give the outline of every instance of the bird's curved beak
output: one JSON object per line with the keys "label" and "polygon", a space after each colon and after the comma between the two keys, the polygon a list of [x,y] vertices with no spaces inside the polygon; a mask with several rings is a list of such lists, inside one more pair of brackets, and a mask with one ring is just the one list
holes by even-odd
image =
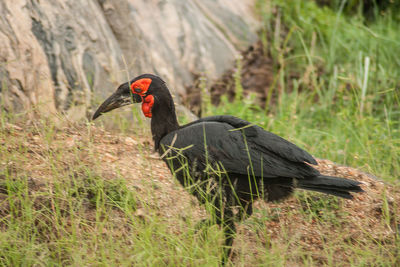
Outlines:
{"label": "bird's curved beak", "polygon": [[125,83],[121,85],[120,85],[116,92],[115,92],[102,103],[93,115],[92,120],[94,120],[103,114],[120,107],[135,103],[139,103],[142,102],[142,97],[137,94],[131,93],[129,83]]}

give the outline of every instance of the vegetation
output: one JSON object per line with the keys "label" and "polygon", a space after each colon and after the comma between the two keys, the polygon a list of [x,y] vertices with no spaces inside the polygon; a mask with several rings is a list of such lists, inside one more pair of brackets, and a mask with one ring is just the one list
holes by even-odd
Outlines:
{"label": "vegetation", "polygon": [[236,97],[232,104],[225,97],[218,107],[209,106],[208,114],[230,114],[238,116],[260,125],[269,130],[287,138],[300,145],[319,158],[326,158],[345,165],[355,166],[389,181],[398,181],[400,174],[400,67],[400,43],[399,32],[400,20],[396,20],[389,16],[380,16],[368,23],[360,16],[344,17],[340,9],[336,11],[326,8],[320,8],[312,1],[258,1],[258,7],[265,24],[262,34],[266,52],[273,57],[275,65],[274,82],[269,91],[270,96],[275,93],[279,96],[275,103],[269,97],[265,111],[254,105],[254,96],[244,99]]}
{"label": "vegetation", "polygon": [[[222,231],[214,226],[198,232],[195,226],[205,216],[204,211],[180,187],[173,184],[171,177],[163,163],[151,157],[151,141],[142,130],[134,127],[118,113],[114,113],[113,135],[91,125],[75,124],[59,118],[60,123],[41,117],[31,122],[26,115],[15,115],[2,112],[0,118],[0,266],[66,266],[217,266],[222,251],[217,249],[222,241]],[[256,6],[265,26],[261,34],[266,54],[274,59],[275,80],[265,109],[255,105],[255,96],[245,96],[240,85],[240,75],[235,75],[238,92],[234,101],[230,103],[225,96],[219,107],[204,103],[207,114],[232,114],[258,124],[298,144],[319,158],[326,158],[344,165],[350,165],[371,173],[396,185],[400,176],[400,57],[399,20],[389,12],[366,21],[361,13],[343,14],[343,5],[333,5],[333,9],[316,5],[313,1],[281,0],[260,0]],[[399,265],[400,247],[399,188],[376,183],[376,189],[352,202],[318,194],[300,192],[293,198],[281,204],[259,205],[254,215],[242,225],[235,243],[234,264],[238,266],[394,266]]]}

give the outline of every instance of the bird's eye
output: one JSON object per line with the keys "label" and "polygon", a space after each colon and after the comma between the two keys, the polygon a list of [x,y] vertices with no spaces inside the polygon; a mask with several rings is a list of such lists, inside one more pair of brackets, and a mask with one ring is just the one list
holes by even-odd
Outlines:
{"label": "bird's eye", "polygon": [[141,93],[142,91],[142,89],[140,88],[134,88],[134,91],[137,93]]}

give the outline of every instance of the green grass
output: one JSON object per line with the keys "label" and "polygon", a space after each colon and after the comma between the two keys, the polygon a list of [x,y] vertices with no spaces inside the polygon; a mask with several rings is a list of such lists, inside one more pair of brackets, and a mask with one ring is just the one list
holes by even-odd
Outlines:
{"label": "green grass", "polygon": [[[237,98],[231,103],[225,97],[219,107],[211,107],[205,114],[231,114],[251,121],[298,144],[317,157],[329,159],[341,164],[357,167],[389,181],[398,181],[400,174],[400,84],[400,43],[399,35],[400,22],[389,16],[382,16],[371,22],[366,22],[359,16],[347,17],[328,8],[319,8],[313,1],[279,1],[257,1],[260,13],[265,22],[263,33],[266,52],[273,56],[275,64],[274,84],[268,89],[277,95],[276,101],[270,100],[264,110],[255,105],[254,96],[246,99]],[[272,11],[281,14],[281,23],[277,23]],[[283,33],[287,33],[286,37],[280,37]],[[239,86],[239,95],[243,94]]]}
{"label": "green grass", "polygon": [[[167,216],[159,210],[163,202],[154,196],[167,194],[160,189],[159,177],[141,170],[132,170],[131,176],[140,175],[142,184],[131,184],[131,177],[125,177],[121,169],[111,167],[101,158],[105,156],[96,149],[103,144],[118,144],[102,135],[104,143],[99,143],[89,125],[72,124],[62,128],[50,120],[42,118],[28,124],[24,114],[18,115],[0,112],[0,233],[0,266],[217,266],[221,253],[222,231],[216,227],[210,227],[205,235],[194,230],[199,218],[192,216],[189,209],[195,209],[188,199],[184,204],[173,202],[178,206],[185,205],[183,215],[176,210]],[[203,107],[208,114],[230,114],[246,119],[290,140],[309,151],[317,157],[360,168],[388,181],[397,183],[400,176],[400,133],[399,56],[399,21],[390,16],[383,16],[367,22],[359,15],[345,16],[338,10],[317,7],[312,1],[275,1],[258,1],[258,10],[266,25],[261,33],[266,52],[274,58],[275,82],[271,89],[271,97],[265,110],[255,105],[254,96],[244,99],[239,75],[235,75],[238,94],[233,103],[224,98],[218,107],[211,106],[209,98]],[[254,216],[244,222],[235,242],[237,255],[234,261],[237,266],[393,266],[399,265],[400,237],[392,227],[400,224],[400,220],[394,211],[399,210],[398,203],[392,203],[385,190],[375,204],[378,220],[373,228],[395,233],[387,236],[352,222],[352,216],[346,212],[344,201],[331,197],[301,192],[293,199],[281,205],[273,204],[255,210]],[[148,133],[135,127],[118,112],[114,112],[109,126],[120,135],[137,137]],[[146,144],[139,144],[137,154],[131,155],[129,167],[139,158],[144,159],[151,150]],[[77,133],[82,137],[71,147],[67,146],[67,139]],[[306,245],[320,242],[323,249],[316,252]],[[147,127],[133,109],[136,124]],[[144,161],[143,168],[156,169],[149,161]],[[280,12],[281,24],[276,23],[276,12]],[[316,231],[303,234],[301,227]],[[11,128],[9,123],[19,125],[20,129]],[[350,231],[355,231],[358,235],[352,236]],[[317,240],[304,240],[311,236]]]}
{"label": "green grass", "polygon": [[[177,213],[173,220],[173,228],[167,218],[159,215],[158,203],[152,199],[158,192],[160,186],[145,180],[139,184],[131,182],[135,175],[144,175],[140,169],[132,170],[129,177],[123,177],[120,170],[105,166],[100,154],[95,149],[95,139],[90,126],[71,124],[60,129],[49,120],[40,118],[32,125],[25,124],[25,118],[8,117],[0,127],[0,164],[0,266],[63,266],[67,265],[80,266],[162,266],[166,265],[173,266],[217,266],[220,251],[216,249],[222,236],[217,228],[211,228],[207,242],[194,231],[195,219],[186,214],[187,219],[182,221]],[[66,144],[66,140],[73,136],[77,137],[77,142],[69,148]],[[103,136],[104,140],[99,140],[98,145],[116,142]],[[25,126],[23,130],[10,122]],[[180,229],[180,234],[175,234],[176,229]],[[150,149],[142,148],[149,154]]]}

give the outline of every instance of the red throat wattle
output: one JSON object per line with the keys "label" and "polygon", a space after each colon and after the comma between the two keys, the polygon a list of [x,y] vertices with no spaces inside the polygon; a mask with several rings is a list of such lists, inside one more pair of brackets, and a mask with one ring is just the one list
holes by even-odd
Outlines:
{"label": "red throat wattle", "polygon": [[146,95],[148,89],[152,81],[150,78],[144,78],[138,80],[131,84],[131,89],[132,93],[140,95],[142,98],[142,111],[145,116],[151,118],[152,116],[152,108],[154,104],[154,97],[151,95]]}
{"label": "red throat wattle", "polygon": [[153,95],[147,95],[143,100],[142,107],[142,111],[145,116],[151,118],[152,116],[152,108],[154,103],[154,99]]}

